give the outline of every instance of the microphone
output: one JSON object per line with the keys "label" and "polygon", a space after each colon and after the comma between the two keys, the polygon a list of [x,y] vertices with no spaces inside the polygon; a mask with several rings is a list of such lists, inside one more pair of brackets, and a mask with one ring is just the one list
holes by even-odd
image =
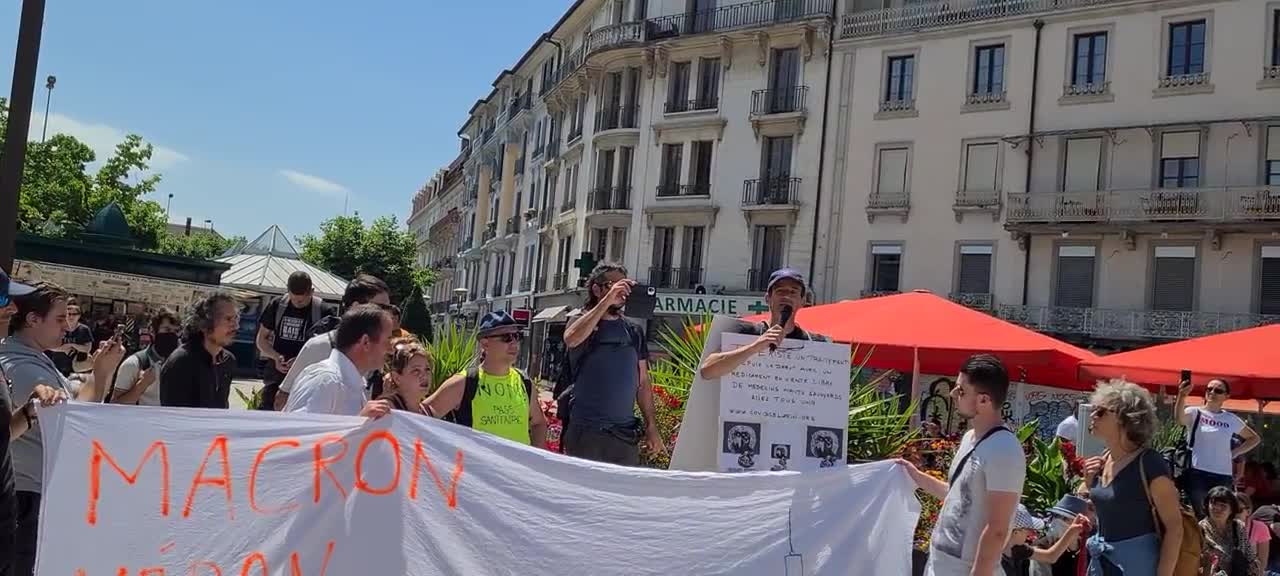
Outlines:
{"label": "microphone", "polygon": [[[778,326],[785,327],[791,319],[794,313],[793,307],[789,305],[785,305],[781,308],[780,315],[780,321]],[[776,343],[771,343],[769,347],[771,352],[776,351],[777,347]]]}

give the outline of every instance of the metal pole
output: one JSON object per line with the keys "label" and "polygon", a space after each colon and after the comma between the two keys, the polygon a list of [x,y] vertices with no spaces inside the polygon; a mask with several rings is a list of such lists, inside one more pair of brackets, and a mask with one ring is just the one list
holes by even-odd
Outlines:
{"label": "metal pole", "polygon": [[170,212],[172,200],[175,194],[169,192],[166,207],[166,223],[168,223],[170,218]]}
{"label": "metal pole", "polygon": [[41,142],[44,143],[46,139],[48,121],[50,112],[50,108],[52,91],[56,83],[56,76],[51,75],[47,78],[46,89],[47,87],[46,109],[43,121]]}
{"label": "metal pole", "polygon": [[4,154],[0,164],[0,268],[12,270],[17,229],[17,215],[21,182],[33,100],[45,5],[45,0],[23,0],[9,104],[10,105]]}

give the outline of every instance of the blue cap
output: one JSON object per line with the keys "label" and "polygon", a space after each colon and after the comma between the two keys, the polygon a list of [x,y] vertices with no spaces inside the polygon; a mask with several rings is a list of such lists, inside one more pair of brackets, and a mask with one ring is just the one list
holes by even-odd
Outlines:
{"label": "blue cap", "polygon": [[485,314],[481,319],[478,326],[478,337],[484,337],[500,328],[509,327],[518,327],[517,322],[505,311],[500,310]]}
{"label": "blue cap", "polygon": [[35,291],[35,287],[11,280],[7,273],[2,269],[0,269],[0,305],[7,305],[11,298],[23,296],[31,293]]}
{"label": "blue cap", "polygon": [[797,282],[801,288],[802,294],[808,291],[803,275],[798,270],[791,268],[782,268],[773,272],[770,276],[767,287],[766,292],[771,292],[776,284],[784,280],[791,280]]}
{"label": "blue cap", "polygon": [[1087,513],[1088,509],[1088,502],[1080,497],[1070,494],[1063,496],[1057,504],[1048,510],[1049,513],[1068,519],[1073,519],[1078,515]]}

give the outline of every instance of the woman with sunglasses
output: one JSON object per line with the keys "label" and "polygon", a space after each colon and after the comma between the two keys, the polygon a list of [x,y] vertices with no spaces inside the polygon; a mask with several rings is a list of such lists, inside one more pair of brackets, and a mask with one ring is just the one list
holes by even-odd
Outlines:
{"label": "woman with sunglasses", "polygon": [[[1186,472],[1188,496],[1198,518],[1203,518],[1207,512],[1205,508],[1206,497],[1211,489],[1221,486],[1230,489],[1233,485],[1233,460],[1251,450],[1260,443],[1260,436],[1236,415],[1224,410],[1223,406],[1230,394],[1229,384],[1223,379],[1214,379],[1207,382],[1203,406],[1184,406],[1193,384],[1185,379],[1180,385],[1174,412],[1181,417],[1181,423],[1188,428],[1187,443],[1191,450],[1191,466]],[[1244,439],[1238,446],[1233,447],[1232,438],[1237,435]]]}
{"label": "woman with sunglasses", "polygon": [[387,366],[387,376],[383,394],[378,398],[389,401],[393,409],[405,411],[417,411],[421,402],[425,399],[432,381],[433,361],[425,347],[413,337],[399,339],[393,342],[393,350]]}

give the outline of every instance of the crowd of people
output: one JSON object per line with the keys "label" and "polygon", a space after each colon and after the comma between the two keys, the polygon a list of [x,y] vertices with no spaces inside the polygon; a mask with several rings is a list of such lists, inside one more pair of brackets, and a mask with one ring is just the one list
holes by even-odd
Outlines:
{"label": "crowd of people", "polygon": [[[1280,534],[1280,509],[1268,503],[1254,510],[1252,496],[1268,497],[1257,482],[1237,493],[1234,463],[1260,443],[1258,433],[1222,407],[1231,390],[1224,380],[1209,382],[1203,406],[1185,406],[1191,382],[1181,385],[1174,413],[1188,429],[1189,462],[1178,477],[1164,456],[1149,447],[1157,426],[1156,406],[1150,392],[1122,380],[1100,384],[1091,397],[1087,432],[1106,446],[1104,454],[1086,460],[1083,482],[1044,518],[1036,518],[1020,503],[1027,467],[1022,444],[1003,421],[1001,408],[1009,392],[1009,374],[998,358],[976,354],[962,367],[951,392],[956,412],[969,422],[945,480],[933,477],[906,460],[898,460],[919,488],[943,501],[932,536],[926,573],[934,576],[1035,574],[1260,576],[1280,574],[1280,548],[1270,547]],[[37,541],[43,465],[37,406],[68,400],[214,409],[228,409],[235,358],[227,349],[238,331],[240,302],[220,292],[194,303],[182,318],[170,310],[155,310],[146,326],[147,346],[127,355],[120,331],[96,345],[83,342],[74,299],[55,284],[14,282],[0,272],[0,352],[0,410],[11,416],[0,449],[0,550],[0,576],[33,574]],[[442,419],[534,447],[546,446],[548,423],[540,407],[538,386],[516,365],[525,331],[506,311],[489,312],[477,321],[475,362],[433,388],[435,364],[430,348],[402,331],[385,282],[363,274],[348,283],[338,310],[325,310],[304,273],[289,278],[287,295],[271,302],[262,314],[256,345],[266,366],[260,409],[380,418],[395,409]],[[570,317],[563,338],[569,359],[553,390],[563,427],[561,447],[570,456],[627,466],[638,466],[641,447],[657,453],[666,450],[655,423],[654,396],[648,375],[648,350],[642,325],[624,313],[634,283],[621,265],[599,264],[586,282],[587,302]],[[830,341],[795,324],[794,313],[809,296],[801,273],[783,268],[773,273],[765,289],[770,321],[739,324],[738,331],[757,338],[738,350],[709,354],[698,369],[703,379],[716,379],[789,339]],[[69,377],[74,362],[90,365],[87,375]],[[1071,419],[1059,431],[1074,437]]]}

